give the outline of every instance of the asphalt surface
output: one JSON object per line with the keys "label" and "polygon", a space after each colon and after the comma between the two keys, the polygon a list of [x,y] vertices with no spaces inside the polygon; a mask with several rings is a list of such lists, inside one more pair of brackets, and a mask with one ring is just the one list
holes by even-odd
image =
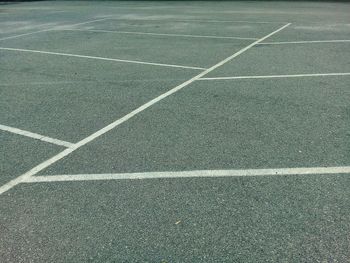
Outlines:
{"label": "asphalt surface", "polygon": [[1,131],[0,136],[1,146],[0,159],[1,157],[0,175],[0,185],[6,184],[6,183],[32,168],[34,166],[44,161],[50,157],[65,149],[62,147],[45,143],[38,140],[34,140],[30,138],[24,137],[6,132]]}
{"label": "asphalt surface", "polygon": [[0,66],[2,71],[4,80],[1,85],[2,94],[0,98],[2,111],[1,118],[1,123],[64,140],[76,142],[128,113],[135,108],[158,96],[175,86],[180,84],[198,73],[198,70],[188,70],[145,65],[89,60],[79,58],[52,56],[41,54],[6,52],[1,52],[5,63]]}
{"label": "asphalt surface", "polygon": [[199,81],[187,87],[132,119],[71,154],[69,158],[63,159],[40,173],[44,174],[116,173],[127,172],[216,169],[296,167],[341,166],[349,164],[350,134],[350,121],[348,111],[350,97],[349,76],[342,77],[286,79],[270,80]]}
{"label": "asphalt surface", "polygon": [[[232,2],[138,1],[41,1],[0,5],[0,119],[0,124],[70,142],[76,143],[148,102],[199,74],[202,68],[209,68],[259,39],[290,22],[289,26],[262,42],[333,40],[350,40],[350,3],[283,1]],[[349,174],[306,175],[126,180],[32,183],[20,183],[0,195],[0,262],[350,262]],[[267,79],[198,80],[140,112],[120,125],[38,172],[36,176],[42,176],[141,172],[346,166],[350,165],[350,75]],[[257,45],[209,73],[205,77],[220,77],[350,72],[350,42],[314,43]],[[63,151],[64,147],[0,130],[0,188],[39,164]],[[132,60],[127,63],[97,59],[92,57]],[[22,49],[61,53],[65,55],[26,52]],[[133,61],[168,64],[168,66],[131,63]],[[133,34],[137,32],[174,35]],[[66,54],[91,57],[73,57]],[[180,68],[173,65],[198,68]],[[23,50],[6,50],[1,47]],[[227,37],[253,38],[236,39]]]}
{"label": "asphalt surface", "polygon": [[240,56],[235,60],[231,61],[214,71],[208,74],[207,77],[225,77],[234,76],[257,75],[301,74],[325,73],[340,72],[348,72],[350,67],[350,63],[347,58],[350,54],[348,47],[350,43],[337,43],[333,44],[327,43],[316,43],[310,46],[310,44],[280,45],[260,45],[246,52],[244,56]]}
{"label": "asphalt surface", "polygon": [[1,197],[2,233],[0,237],[1,257],[5,262],[182,262],[345,262],[349,259],[349,236],[350,226],[349,195],[348,190],[350,182],[348,175],[316,176],[304,176],[217,179],[189,179],[70,183],[21,185]]}
{"label": "asphalt surface", "polygon": [[[180,37],[175,40],[173,37],[159,36],[150,36],[140,35],[118,34],[98,32],[64,31],[58,32],[54,31],[45,33],[45,40],[37,39],[37,35],[28,36],[25,43],[19,42],[15,39],[6,41],[4,47],[39,50],[69,53],[84,55],[131,60],[180,65],[182,66],[205,67],[209,67],[224,58],[240,50],[246,45],[250,43],[246,40],[218,39],[210,39],[190,38]],[[103,48],[95,48],[106,44],[104,43],[114,43]],[[214,49],[208,54],[207,50],[214,48]],[[46,59],[51,58],[46,56]],[[85,63],[90,63],[86,60]]]}

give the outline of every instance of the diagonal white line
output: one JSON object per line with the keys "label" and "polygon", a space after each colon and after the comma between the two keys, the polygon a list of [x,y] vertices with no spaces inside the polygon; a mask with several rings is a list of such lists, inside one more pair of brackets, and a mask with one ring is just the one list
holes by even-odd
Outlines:
{"label": "diagonal white line", "polygon": [[234,37],[236,36],[221,36],[205,35],[201,35],[181,34],[177,34],[157,33],[144,32],[130,31],[113,31],[109,30],[89,29],[61,29],[64,31],[73,31],[90,32],[105,33],[126,34],[145,35],[160,36],[179,37],[200,38],[224,39],[228,39],[247,40],[256,40],[259,38]]}
{"label": "diagonal white line", "polygon": [[26,49],[10,48],[4,47],[0,47],[0,50],[14,51],[21,52],[37,53],[51,55],[73,57],[91,59],[107,61],[111,61],[125,63],[141,64],[145,65],[160,66],[164,67],[181,68],[188,69],[203,70],[206,68],[188,66],[169,64],[156,63],[131,60],[119,59],[94,56],[82,55],[66,53],[56,52],[45,51]]}
{"label": "diagonal white line", "polygon": [[311,41],[295,41],[277,42],[269,42],[259,43],[259,45],[276,45],[293,44],[297,44],[320,43],[343,43],[350,42],[350,40],[313,40]]}
{"label": "diagonal white line", "polygon": [[344,166],[342,167],[316,167],[294,168],[261,169],[252,169],[230,170],[206,170],[184,171],[153,172],[133,173],[98,174],[84,174],[62,175],[33,176],[26,179],[22,182],[28,183],[51,182],[80,181],[116,180],[155,179],[187,178],[209,178],[232,177],[261,176],[275,176],[298,175],[314,175],[337,174],[350,174],[350,166]]}
{"label": "diagonal white line", "polygon": [[345,76],[350,75],[350,73],[318,73],[314,74],[302,74],[282,75],[272,75],[252,76],[241,76],[223,77],[219,77],[203,78],[197,79],[202,81],[215,80],[226,80],[245,79],[260,79],[279,78],[291,78],[310,77],[315,77],[334,76]]}
{"label": "diagonal white line", "polygon": [[119,119],[99,130],[82,140],[77,143],[72,147],[65,150],[36,166],[30,170],[14,179],[10,181],[4,185],[0,187],[0,194],[1,194],[9,190],[18,184],[22,182],[60,160],[73,152],[83,146],[92,141],[111,130],[148,108],[169,96],[175,93],[185,87],[219,67],[235,58],[251,48],[260,42],[264,40],[282,30],[291,24],[286,24],[273,32],[258,40],[254,42],[237,52],[204,71],[190,79],[168,91],[146,103]]}
{"label": "diagonal white line", "polygon": [[44,32],[50,31],[53,29],[45,29],[37,31],[26,33],[21,34],[17,35],[11,36],[0,38],[0,41],[10,39],[16,38],[24,36],[26,36],[39,33]]}
{"label": "diagonal white line", "polygon": [[77,26],[92,23],[102,21],[109,19],[110,18],[105,18],[101,19],[91,20],[83,22],[70,25],[64,25],[53,27],[54,28],[45,29],[37,31],[15,35],[2,38],[0,38],[0,41],[10,39],[16,38],[29,35],[35,34],[43,32],[51,31],[55,29],[69,27],[73,26]]}
{"label": "diagonal white line", "polygon": [[46,142],[57,145],[66,147],[68,148],[73,146],[74,144],[69,142],[53,138],[48,137],[43,135],[27,131],[12,127],[0,124],[0,130],[16,134],[28,137],[34,139]]}
{"label": "diagonal white line", "polygon": [[[64,27],[62,28],[77,26],[88,24],[92,23],[99,22],[107,20],[109,20],[109,17],[105,17],[103,18],[96,19],[94,20],[90,20],[86,21],[73,24],[70,24],[58,26],[58,28],[61,28]],[[57,27],[53,28],[54,29]]]}

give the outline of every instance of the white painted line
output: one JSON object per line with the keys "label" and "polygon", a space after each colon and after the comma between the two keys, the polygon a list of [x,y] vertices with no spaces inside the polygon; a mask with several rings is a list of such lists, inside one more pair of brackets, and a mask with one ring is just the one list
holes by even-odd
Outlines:
{"label": "white painted line", "polygon": [[235,58],[240,55],[254,46],[258,43],[264,40],[282,30],[291,24],[286,24],[273,32],[258,40],[254,42],[237,52],[197,75],[181,84],[166,92],[148,102],[144,104],[138,108],[127,114],[123,117],[113,122],[82,140],[77,143],[72,147],[68,148],[38,165],[33,168],[25,173],[10,181],[4,185],[0,187],[0,195],[9,190],[18,184],[26,180],[53,164],[67,156],[76,150],[92,141],[130,119],[141,112],[185,87],[219,67]]}
{"label": "white painted line", "polygon": [[291,78],[310,77],[316,77],[335,76],[345,76],[350,75],[350,73],[319,73],[315,74],[304,74],[284,75],[273,75],[253,76],[241,76],[223,77],[219,77],[203,78],[197,79],[200,80],[226,80],[245,79],[260,79],[279,78]]}
{"label": "white painted line", "polygon": [[27,131],[12,127],[0,124],[0,130],[12,133],[19,135],[25,136],[30,138],[42,141],[61,146],[67,147],[68,148],[73,146],[74,144],[69,142],[56,139],[52,138],[39,134]]}
{"label": "white painted line", "polygon": [[24,52],[37,53],[51,55],[73,57],[91,59],[107,61],[112,61],[116,62],[129,63],[146,65],[159,66],[166,67],[179,68],[190,69],[201,70],[205,70],[205,68],[188,66],[169,64],[156,63],[131,60],[118,59],[94,56],[81,55],[75,54],[65,53],[55,52],[45,51],[26,49],[12,48],[0,47],[0,50],[15,51],[20,52]]}
{"label": "white painted line", "polygon": [[128,31],[116,31],[92,29],[63,29],[61,30],[68,31],[73,31],[90,32],[94,32],[122,34],[126,34],[145,35],[160,36],[179,37],[200,38],[224,39],[229,39],[248,40],[257,40],[258,38],[235,37],[233,36],[220,36],[200,35],[180,34],[175,34],[155,33],[144,32]]}
{"label": "white painted line", "polygon": [[8,83],[0,84],[0,87],[4,86],[6,87],[10,87],[36,85],[40,86],[41,85],[52,85],[73,84],[84,83],[103,84],[107,84],[105,83],[113,84],[117,83],[134,82],[143,82],[141,83],[150,82],[156,82],[171,81],[175,81],[184,80],[181,78],[177,78],[173,77],[175,78],[159,78],[139,79],[133,78],[129,79],[127,78],[120,80],[99,80],[85,79],[73,81],[63,81],[43,82],[20,82]]}
{"label": "white painted line", "polygon": [[277,42],[269,42],[259,43],[259,45],[276,45],[293,44],[301,44],[318,43],[343,43],[350,42],[350,40],[314,40],[312,41],[295,41]]}
{"label": "white painted line", "polygon": [[63,25],[52,28],[54,29],[59,28],[63,28],[77,26],[88,24],[92,23],[99,22],[107,20],[109,20],[109,17],[105,17],[103,18],[102,18],[91,20],[86,21],[73,24]]}
{"label": "white painted line", "polygon": [[211,178],[234,177],[259,176],[275,176],[298,175],[314,175],[337,174],[350,174],[350,166],[343,167],[320,167],[298,168],[285,168],[269,169],[225,170],[207,170],[185,171],[154,172],[134,173],[97,174],[81,174],[69,175],[35,176],[30,177],[22,182],[28,183],[51,182],[81,181],[115,180],[155,179],[198,178]]}
{"label": "white painted line", "polygon": [[189,22],[208,23],[239,23],[258,24],[285,24],[289,22],[281,22],[265,21],[261,21],[233,20],[207,20],[179,19],[168,19],[148,18],[135,18],[129,19],[131,18],[125,18],[109,17],[110,19],[117,20],[137,21],[155,21],[174,22]]}
{"label": "white painted line", "polygon": [[[165,8],[167,9],[174,8],[178,8],[180,7],[170,6],[156,6],[149,5],[145,6],[136,7],[120,6],[108,6],[108,9],[140,9],[152,10],[157,9],[161,9]],[[72,8],[72,7],[81,9],[81,6],[71,6],[68,8]]]}
{"label": "white painted line", "polygon": [[17,7],[5,6],[1,6],[6,10],[54,10],[53,8],[49,7]]}
{"label": "white painted line", "polygon": [[17,35],[10,36],[8,37],[0,38],[0,41],[10,39],[16,38],[24,36],[26,36],[39,33],[44,32],[50,31],[53,29],[45,29],[43,30],[35,31],[33,32],[25,33]]}
{"label": "white painted line", "polygon": [[153,33],[144,32],[128,31],[114,31],[110,30],[90,29],[64,29],[62,30],[71,31],[94,32],[100,33],[107,33],[122,34],[141,35],[159,36],[176,37],[184,37],[201,38],[205,38],[224,39],[230,39],[249,40],[256,40],[259,38],[243,37],[233,37],[213,36],[193,35],[177,34],[173,34]]}
{"label": "white painted line", "polygon": [[10,39],[16,38],[24,36],[26,36],[43,32],[52,31],[52,30],[62,28],[76,26],[92,23],[101,21],[109,19],[110,18],[105,18],[101,19],[91,20],[83,22],[70,25],[64,25],[53,27],[54,28],[45,29],[37,31],[15,35],[2,38],[0,38],[0,41]]}
{"label": "white painted line", "polygon": [[[56,81],[32,82],[21,82],[5,83],[1,83],[0,86],[20,86],[39,85],[37,86],[44,85],[57,85],[68,84],[72,84],[84,82],[89,82],[86,80],[87,81],[81,80],[83,81]],[[97,81],[89,81],[92,82],[99,82]]]}

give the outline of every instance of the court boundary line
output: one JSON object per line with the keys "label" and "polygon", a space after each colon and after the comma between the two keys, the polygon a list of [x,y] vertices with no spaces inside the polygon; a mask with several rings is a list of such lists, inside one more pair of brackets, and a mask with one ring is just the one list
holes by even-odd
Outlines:
{"label": "court boundary line", "polygon": [[124,180],[162,179],[191,178],[213,178],[236,177],[280,176],[295,175],[314,175],[337,174],[350,174],[350,166],[341,166],[337,167],[320,167],[286,168],[258,169],[239,169],[217,170],[205,170],[183,171],[152,172],[122,173],[89,174],[77,174],[55,175],[51,175],[33,176],[28,178],[23,181],[25,183],[59,182],[84,181],[91,181]]}
{"label": "court boundary line", "polygon": [[53,144],[66,147],[67,148],[73,147],[74,145],[74,143],[69,142],[53,138],[39,134],[9,126],[0,124],[0,130],[3,131],[23,136],[37,140]]}
{"label": "court boundary line", "polygon": [[335,76],[346,76],[350,75],[350,71],[349,73],[324,73],[304,74],[300,74],[280,75],[271,75],[243,76],[220,77],[215,77],[203,78],[197,79],[200,81],[220,80],[227,80],[246,79],[261,79],[280,78],[290,78],[309,77],[316,77]]}
{"label": "court boundary line", "polygon": [[258,40],[258,38],[237,37],[233,36],[223,36],[205,35],[201,35],[181,34],[177,34],[159,33],[149,32],[129,31],[116,31],[110,30],[90,29],[58,29],[55,31],[69,31],[90,32],[105,33],[124,34],[145,35],[158,36],[179,37],[200,38],[221,39],[227,39],[248,40]]}
{"label": "court boundary line", "polygon": [[56,29],[57,28],[71,27],[76,26],[92,23],[102,21],[109,19],[110,18],[102,18],[100,19],[90,20],[83,22],[67,25],[57,25],[57,26],[46,29],[21,34],[9,36],[7,37],[0,38],[0,41],[10,39],[16,38],[24,36],[31,35],[44,32],[52,31]]}
{"label": "court boundary line", "polygon": [[153,99],[120,118],[90,135],[87,137],[74,144],[74,146],[66,149],[34,167],[28,171],[21,175],[13,179],[0,187],[0,195],[16,186],[17,185],[35,175],[46,168],[67,156],[76,150],[111,130],[143,111],[160,101],[173,94],[200,78],[219,67],[245,52],[254,46],[258,43],[279,32],[290,25],[290,23],[288,23],[279,28],[247,46],[238,51],[209,68],[188,80]]}
{"label": "court boundary line", "polygon": [[346,43],[350,42],[350,40],[348,39],[340,39],[336,40],[314,40],[296,41],[288,41],[270,42],[266,42],[260,43],[257,45],[277,45],[294,44],[301,44],[324,43]]}
{"label": "court boundary line", "polygon": [[71,57],[90,59],[100,60],[107,61],[111,61],[115,62],[124,63],[138,64],[145,65],[158,66],[165,67],[178,68],[189,69],[200,70],[204,70],[207,68],[180,65],[150,62],[141,61],[135,60],[130,60],[113,58],[101,57],[97,56],[81,55],[69,53],[56,52],[37,50],[28,49],[12,48],[4,47],[0,47],[0,50],[11,51],[22,52],[35,53],[60,56]]}

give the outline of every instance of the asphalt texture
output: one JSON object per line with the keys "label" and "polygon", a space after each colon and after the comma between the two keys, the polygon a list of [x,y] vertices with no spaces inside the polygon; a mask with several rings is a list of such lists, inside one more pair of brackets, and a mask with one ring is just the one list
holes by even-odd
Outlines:
{"label": "asphalt texture", "polygon": [[111,61],[88,60],[80,58],[53,56],[42,54],[7,52],[2,52],[1,58],[6,62],[0,66],[3,73],[1,86],[2,94],[0,98],[1,104],[1,123],[64,140],[75,142],[82,139],[128,113],[137,107],[158,96],[175,86],[180,84],[201,71],[195,70],[186,70],[182,69],[124,63],[118,63]]}
{"label": "asphalt texture", "polygon": [[[109,20],[100,21],[95,23],[74,27],[72,29],[101,30],[131,32],[139,32],[165,34],[178,34],[206,36],[227,37],[258,38],[271,32],[276,28],[276,23],[267,24],[239,22],[234,25],[231,23],[220,23],[220,32],[217,32],[218,22],[205,20],[176,17],[168,19],[170,21],[163,21],[163,16],[151,16],[153,17],[140,18],[136,17],[133,21],[127,18],[117,18]],[[176,41],[180,40],[178,37]]]}
{"label": "asphalt texture", "polygon": [[2,216],[1,259],[6,262],[203,262],[347,262],[349,258],[349,243],[350,219],[348,187],[350,183],[349,175],[313,176],[266,177],[262,178],[150,180],[139,181],[66,183],[21,185],[10,192],[3,195],[0,210]]}
{"label": "asphalt texture", "polygon": [[69,158],[63,159],[40,173],[44,174],[118,173],[129,172],[216,169],[247,169],[251,168],[292,167],[344,166],[350,163],[350,121],[349,110],[350,92],[348,82],[349,76],[340,77],[260,80],[208,81],[199,81],[187,87],[168,99],[160,102],[117,128],[71,154]]}
{"label": "asphalt texture", "polygon": [[59,146],[55,145],[48,144],[39,140],[35,140],[19,135],[1,131],[0,134],[1,147],[0,156],[1,160],[0,173],[0,184],[2,185],[13,179],[32,168],[34,166],[39,164],[47,159],[65,149]]}
{"label": "asphalt texture", "polygon": [[[292,24],[262,42],[337,40],[350,40],[350,4],[345,2],[261,1],[194,1],[39,1],[39,2],[0,4],[0,124],[74,143],[78,142],[150,101],[199,74],[201,69],[171,67],[175,65],[202,68],[209,68],[261,38],[287,24]],[[350,262],[350,247],[349,174],[194,178],[30,183],[21,183],[0,194],[0,262]],[[350,166],[350,76],[319,76],[311,77],[266,79],[198,80],[140,112],[120,125],[38,172],[37,176],[139,172]],[[315,43],[256,45],[204,77],[219,77],[350,72],[350,42],[334,43]],[[66,148],[56,145],[0,130],[0,188]],[[1,49],[1,47],[52,52],[155,63],[172,64],[168,67],[87,58]],[[166,34],[170,35],[131,34],[132,32]]]}
{"label": "asphalt texture", "polygon": [[257,47],[246,52],[245,56],[241,56],[208,74],[207,77],[225,77],[234,76],[257,75],[301,74],[327,73],[338,72],[348,72],[350,68],[350,62],[347,58],[350,54],[350,50],[348,49],[349,43],[338,43],[334,44],[326,43],[316,43],[311,46],[304,44],[296,44],[292,46],[288,45],[258,45]]}

